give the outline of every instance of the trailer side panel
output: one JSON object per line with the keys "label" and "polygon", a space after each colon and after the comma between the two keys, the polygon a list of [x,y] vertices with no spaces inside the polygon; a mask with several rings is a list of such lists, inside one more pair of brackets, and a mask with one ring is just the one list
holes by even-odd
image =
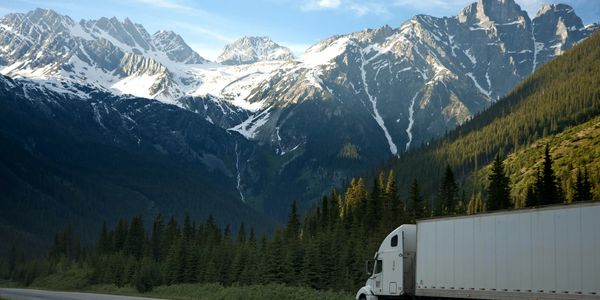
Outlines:
{"label": "trailer side panel", "polygon": [[416,295],[421,296],[472,298],[483,297],[490,299],[530,298],[549,299],[600,299],[600,203],[586,203],[573,205],[509,211],[471,216],[418,221],[417,226],[417,278]]}

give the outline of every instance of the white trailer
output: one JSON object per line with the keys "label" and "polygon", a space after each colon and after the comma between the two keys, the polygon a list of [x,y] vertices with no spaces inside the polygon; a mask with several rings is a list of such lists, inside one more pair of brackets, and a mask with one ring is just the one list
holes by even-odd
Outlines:
{"label": "white trailer", "polygon": [[600,203],[582,203],[538,208],[504,211],[468,216],[452,217],[417,221],[417,225],[403,225],[391,232],[383,241],[372,262],[372,275],[356,295],[356,299],[389,299],[406,297],[429,298],[504,299],[600,299]]}

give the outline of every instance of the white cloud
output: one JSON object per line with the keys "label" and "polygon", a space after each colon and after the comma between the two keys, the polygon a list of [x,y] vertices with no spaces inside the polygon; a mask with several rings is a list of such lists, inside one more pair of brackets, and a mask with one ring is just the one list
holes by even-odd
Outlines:
{"label": "white cloud", "polygon": [[375,1],[351,0],[305,0],[300,8],[305,11],[331,10],[348,11],[358,16],[362,16],[370,14],[373,15],[381,15],[388,14],[388,9],[389,4],[388,1],[383,1],[379,0]]}
{"label": "white cloud", "polygon": [[337,9],[342,4],[342,0],[307,0],[302,7],[302,9],[307,10],[318,10],[333,9]]}
{"label": "white cloud", "polygon": [[175,1],[171,0],[137,0],[137,1],[142,3],[160,8],[173,9],[175,9],[186,10],[191,8],[187,6]]}
{"label": "white cloud", "polygon": [[316,4],[320,7],[327,8],[336,8],[340,6],[341,2],[341,0],[318,0]]}
{"label": "white cloud", "polygon": [[350,10],[359,16],[370,15],[384,15],[388,16],[390,14],[389,9],[385,4],[375,2],[371,2],[363,3],[356,2],[352,3],[349,3],[348,8]]}

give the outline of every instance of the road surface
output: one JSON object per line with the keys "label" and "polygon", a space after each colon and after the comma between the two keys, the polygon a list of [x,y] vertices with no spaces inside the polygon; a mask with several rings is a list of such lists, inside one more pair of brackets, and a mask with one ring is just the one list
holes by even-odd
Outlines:
{"label": "road surface", "polygon": [[0,288],[0,298],[11,300],[78,300],[83,299],[88,300],[148,300],[153,298],[150,298],[110,295],[89,293],[69,292],[60,292],[40,290],[26,289]]}

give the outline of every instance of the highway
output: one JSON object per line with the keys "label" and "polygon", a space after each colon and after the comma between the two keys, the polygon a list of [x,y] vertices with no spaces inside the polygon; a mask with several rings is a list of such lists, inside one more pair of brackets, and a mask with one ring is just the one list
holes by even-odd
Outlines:
{"label": "highway", "polygon": [[11,300],[78,300],[82,299],[91,300],[150,300],[154,298],[135,297],[100,294],[89,293],[71,292],[62,292],[28,289],[0,288],[0,298]]}

